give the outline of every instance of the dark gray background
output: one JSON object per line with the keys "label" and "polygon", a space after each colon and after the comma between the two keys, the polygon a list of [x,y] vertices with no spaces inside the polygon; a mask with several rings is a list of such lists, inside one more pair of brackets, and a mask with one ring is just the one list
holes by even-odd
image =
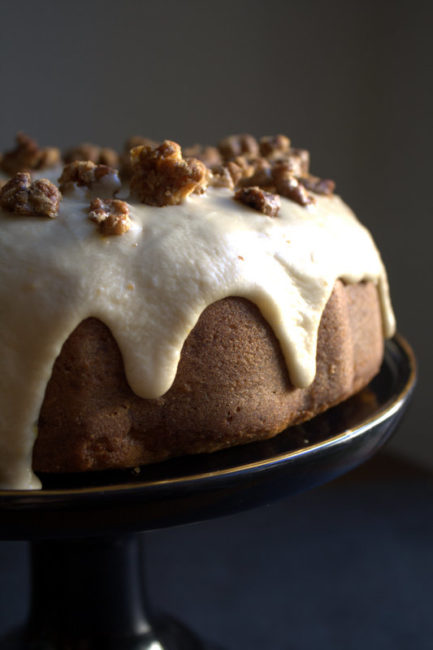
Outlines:
{"label": "dark gray background", "polygon": [[431,306],[432,236],[431,164],[433,100],[432,83],[432,3],[424,2],[277,1],[225,2],[146,2],[132,1],[16,2],[0,1],[0,150],[11,147],[14,133],[20,129],[36,137],[43,145],[67,146],[86,140],[118,147],[128,135],[136,133],[160,139],[168,137],[184,144],[215,141],[228,133],[248,131],[258,135],[282,132],[291,136],[294,145],[311,149],[313,172],[335,179],[341,194],[373,232],[387,266],[399,328],[414,345],[420,364],[419,387],[410,413],[392,445],[399,451],[433,466],[433,436],[430,431]]}

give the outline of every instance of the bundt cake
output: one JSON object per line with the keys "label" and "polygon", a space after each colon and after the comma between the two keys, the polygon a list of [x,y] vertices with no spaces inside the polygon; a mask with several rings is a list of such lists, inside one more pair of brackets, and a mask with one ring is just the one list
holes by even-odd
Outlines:
{"label": "bundt cake", "polygon": [[120,174],[105,163],[73,159],[64,166],[58,184],[32,176],[32,169],[13,167],[14,175],[0,188],[0,348],[2,371],[0,378],[0,485],[4,488],[39,488],[35,472],[71,472],[134,467],[181,455],[207,452],[271,437],[289,426],[306,420],[360,391],[378,371],[383,357],[384,337],[392,336],[395,328],[384,265],[370,235],[334,191],[334,183],[309,174],[308,153],[294,148],[284,135],[257,139],[247,135],[227,137],[217,148],[197,146],[183,152],[175,142],[154,143],[137,140]]}

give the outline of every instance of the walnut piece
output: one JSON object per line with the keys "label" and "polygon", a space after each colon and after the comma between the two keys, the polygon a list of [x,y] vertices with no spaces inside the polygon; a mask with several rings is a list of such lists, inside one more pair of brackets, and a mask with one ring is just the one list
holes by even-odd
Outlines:
{"label": "walnut piece", "polygon": [[314,202],[314,198],[310,195],[302,184],[298,180],[293,173],[290,163],[286,162],[276,163],[272,168],[272,175],[275,183],[276,189],[279,194],[296,202],[300,205],[305,206]]}
{"label": "walnut piece", "polygon": [[335,189],[335,181],[328,179],[323,179],[310,175],[304,176],[299,179],[302,184],[310,191],[314,192],[318,194],[327,195],[332,195]]}
{"label": "walnut piece", "polygon": [[99,230],[104,236],[118,236],[127,232],[131,226],[131,220],[129,214],[129,209],[128,204],[124,201],[116,199],[108,199],[104,200],[97,198],[91,202],[88,216],[90,220],[98,224]]}
{"label": "walnut piece", "polygon": [[289,154],[291,142],[289,138],[281,134],[273,136],[265,136],[260,139],[259,144],[261,156],[272,159],[279,158]]}
{"label": "walnut piece", "polygon": [[208,168],[213,168],[218,166],[222,164],[222,159],[220,154],[217,148],[212,146],[204,146],[197,144],[196,145],[189,147],[183,149],[183,154],[185,158],[190,158],[192,157],[202,161]]}
{"label": "walnut piece", "polygon": [[46,179],[39,179],[32,182],[30,172],[17,172],[0,190],[0,206],[5,209],[16,214],[28,216],[44,216],[52,218],[57,217],[60,202],[62,197],[60,192],[55,185]]}
{"label": "walnut piece", "polygon": [[256,158],[259,154],[259,144],[254,136],[247,134],[238,134],[236,135],[232,135],[225,138],[218,144],[218,148],[222,156],[225,160],[230,160],[243,155],[249,158]]}
{"label": "walnut piece", "polygon": [[219,187],[226,187],[233,189],[240,184],[242,180],[250,177],[254,172],[254,166],[249,163],[244,156],[238,156],[235,159],[213,168],[211,177],[209,181],[211,185]]}
{"label": "walnut piece", "polygon": [[153,147],[157,147],[159,143],[149,138],[137,135],[130,137],[125,143],[123,152],[120,157],[120,177],[125,181],[129,181],[132,175],[132,166],[130,153],[133,148],[144,145]]}
{"label": "walnut piece", "polygon": [[209,185],[216,187],[224,187],[233,190],[235,186],[234,180],[228,165],[220,165],[213,168],[210,177],[209,181]]}
{"label": "walnut piece", "polygon": [[272,176],[272,170],[270,162],[261,156],[254,161],[250,167],[251,174],[245,174],[238,182],[240,187],[247,187],[258,186],[273,192],[274,186],[274,182]]}
{"label": "walnut piece", "polygon": [[129,154],[130,150],[136,147],[144,145],[153,147],[157,147],[160,143],[150,138],[138,135],[134,135],[127,139],[124,145],[124,152]]}
{"label": "walnut piece", "polygon": [[64,155],[64,159],[65,163],[69,163],[77,161],[90,161],[96,164],[102,164],[110,167],[117,168],[119,164],[119,156],[116,151],[110,148],[101,147],[97,145],[89,143],[83,143],[78,146],[68,150]]}
{"label": "walnut piece", "polygon": [[291,166],[295,176],[301,176],[309,174],[310,156],[309,151],[304,149],[296,148],[291,148],[287,159]]}
{"label": "walnut piece", "polygon": [[248,187],[246,188],[241,188],[234,194],[234,199],[239,201],[263,213],[268,216],[274,217],[277,216],[281,203],[278,195],[267,192],[258,187]]}
{"label": "walnut piece", "polygon": [[[309,192],[319,194],[330,195],[334,191],[335,185],[334,181],[321,179],[310,174],[309,169],[310,158],[308,150],[291,147],[291,140],[283,134],[262,137],[259,142],[251,135],[231,135],[220,142],[219,149],[224,162],[211,168],[212,173],[209,183],[214,186],[232,189],[247,188],[258,188],[272,194],[279,194],[303,206],[308,205],[315,202],[315,198]],[[251,197],[259,195],[252,193]]]}
{"label": "walnut piece", "polygon": [[249,162],[241,155],[233,160],[212,169],[212,175],[210,180],[210,184],[217,187],[227,187],[230,189],[237,187],[245,187],[258,186],[273,192],[274,186],[271,170],[271,165],[269,161],[264,158],[259,157],[253,161]]}
{"label": "walnut piece", "polygon": [[206,189],[210,174],[204,163],[194,158],[185,160],[182,156],[181,147],[177,143],[167,140],[155,148],[146,144],[131,149],[132,175],[130,186],[132,195],[136,196],[140,201],[146,204],[161,207],[167,205],[179,205],[191,192],[202,192]]}
{"label": "walnut piece", "polygon": [[89,194],[96,194],[103,198],[110,198],[120,189],[121,185],[117,170],[106,165],[96,164],[90,161],[76,161],[65,165],[59,180],[59,185],[60,189],[65,195],[74,192],[77,187],[87,188]]}
{"label": "walnut piece", "polygon": [[125,181],[129,181],[132,175],[132,166],[130,153],[133,148],[144,145],[155,147],[161,144],[152,139],[138,135],[134,135],[127,139],[124,145],[124,150],[120,157],[120,176]]}
{"label": "walnut piece", "polygon": [[25,134],[20,132],[16,137],[16,148],[3,154],[0,163],[1,170],[10,175],[14,174],[21,171],[32,170],[38,170],[53,167],[60,163],[61,158],[59,149],[55,148],[49,148],[39,149],[37,142]]}

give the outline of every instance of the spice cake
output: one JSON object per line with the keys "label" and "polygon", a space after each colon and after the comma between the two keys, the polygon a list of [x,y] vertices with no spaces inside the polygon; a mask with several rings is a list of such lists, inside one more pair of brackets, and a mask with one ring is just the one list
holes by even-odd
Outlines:
{"label": "spice cake", "polygon": [[293,148],[288,138],[280,136],[261,138],[244,135],[225,138],[217,148],[196,146],[182,151],[177,143],[134,139],[129,161],[120,155],[120,174],[107,163],[117,158],[82,146],[70,154],[57,184],[32,176],[32,168],[7,163],[14,175],[0,189],[0,305],[0,348],[2,371],[0,378],[0,485],[9,488],[36,488],[41,485],[33,472],[72,472],[133,467],[185,454],[207,452],[270,437],[292,424],[302,422],[359,391],[378,372],[383,356],[384,339],[395,331],[384,265],[370,235],[334,191],[334,182],[310,175],[308,152]]}

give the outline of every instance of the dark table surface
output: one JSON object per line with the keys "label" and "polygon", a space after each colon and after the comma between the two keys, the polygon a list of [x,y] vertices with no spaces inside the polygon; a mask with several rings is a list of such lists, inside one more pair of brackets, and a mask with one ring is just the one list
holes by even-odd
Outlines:
{"label": "dark table surface", "polygon": [[[431,650],[433,646],[433,474],[392,456],[385,451],[353,472],[325,486],[262,508],[207,522],[149,533],[142,537],[146,548],[148,591],[154,607],[170,612],[208,639],[222,643],[226,650],[401,650]],[[1,542],[0,547],[0,635],[25,620],[29,599],[27,545],[22,542]]]}

